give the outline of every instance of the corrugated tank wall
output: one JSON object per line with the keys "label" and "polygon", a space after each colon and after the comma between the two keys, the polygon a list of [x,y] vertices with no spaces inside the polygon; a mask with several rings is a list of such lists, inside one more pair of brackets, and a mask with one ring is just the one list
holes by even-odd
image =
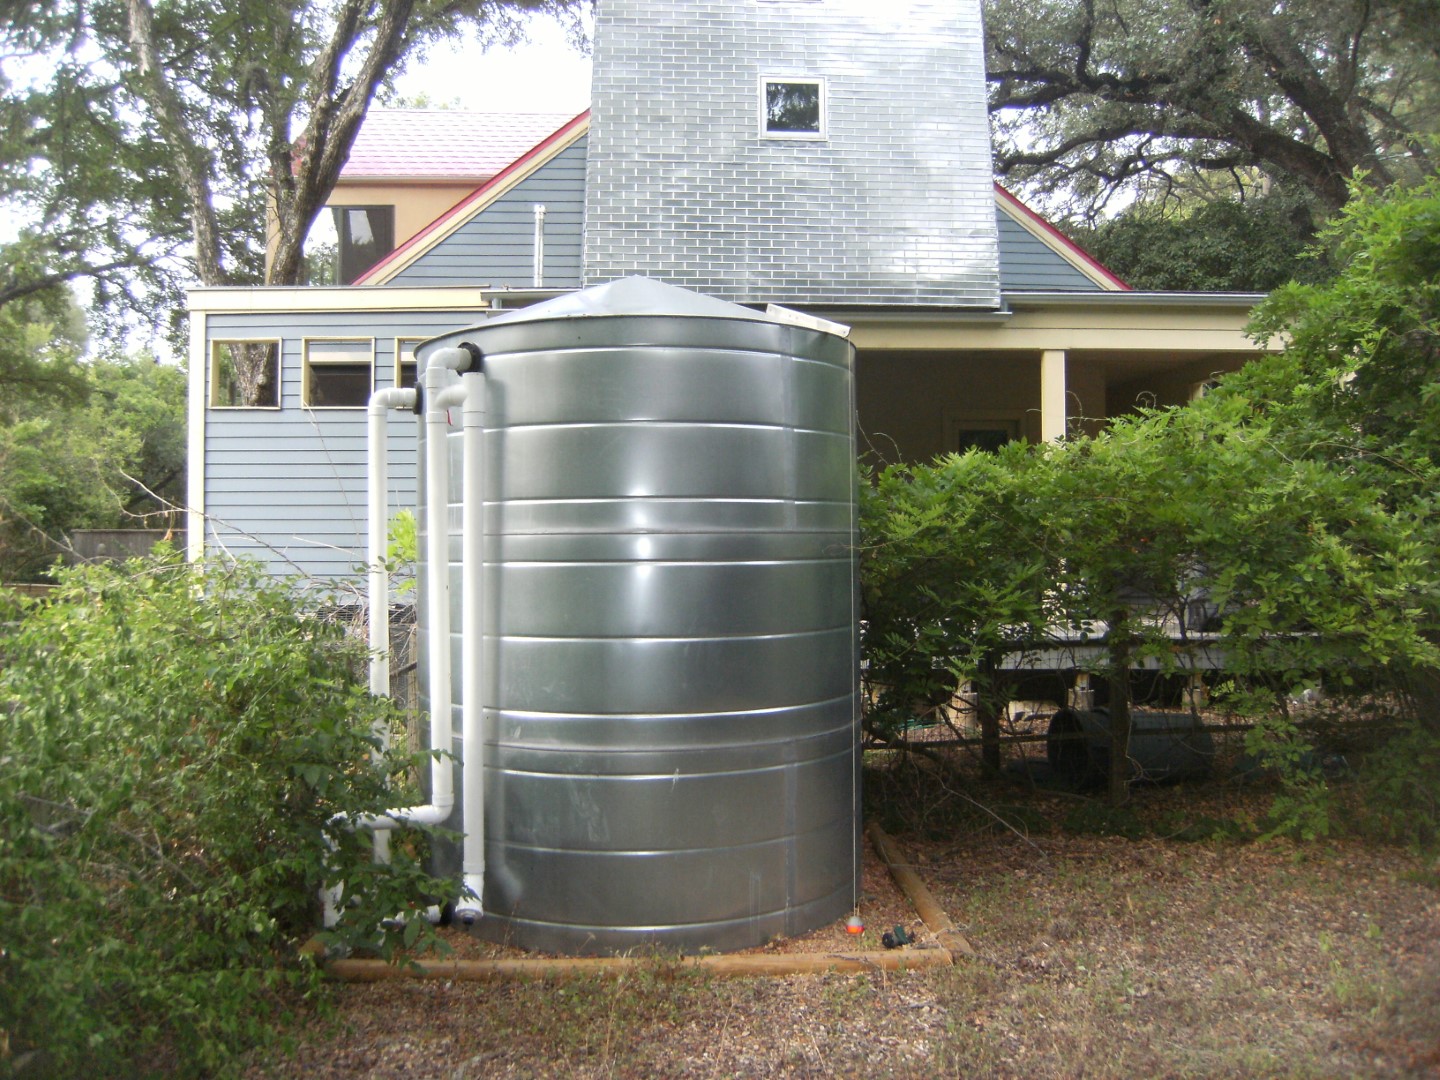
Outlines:
{"label": "corrugated tank wall", "polygon": [[[421,352],[470,340],[486,353],[484,725],[486,842],[483,937],[524,947],[572,953],[610,952],[652,943],[683,949],[736,949],[805,931],[845,914],[856,902],[859,827],[854,505],[853,351],[845,340],[644,280],[583,291],[431,342]],[[457,701],[465,652],[457,637],[451,644]],[[461,574],[457,542],[450,571],[457,593]]]}

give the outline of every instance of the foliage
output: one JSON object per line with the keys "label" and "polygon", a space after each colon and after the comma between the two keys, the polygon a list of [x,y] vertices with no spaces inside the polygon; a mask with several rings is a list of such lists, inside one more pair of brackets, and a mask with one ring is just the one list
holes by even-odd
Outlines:
{"label": "foliage", "polygon": [[1120,192],[1163,193],[1227,177],[1247,194],[1273,181],[1292,183],[1334,210],[1347,201],[1346,181],[1360,168],[1377,187],[1435,169],[1422,139],[1440,128],[1440,100],[1436,96],[1440,30],[1423,0],[1362,0],[1278,5],[1260,0],[986,0],[986,49],[997,168],[1002,175],[1063,195],[1082,216],[1095,216]]}
{"label": "foliage", "polygon": [[186,453],[185,378],[182,370],[158,364],[146,356],[78,364],[62,338],[46,339],[53,329],[43,324],[12,325],[7,320],[25,306],[18,304],[0,309],[0,349],[29,350],[26,380],[34,381],[0,407],[0,581],[36,580],[60,551],[66,533],[76,528],[113,528],[135,523],[164,525],[174,522],[169,510],[183,503]]}
{"label": "foliage", "polygon": [[1364,797],[1361,825],[1368,831],[1386,840],[1434,850],[1440,845],[1440,783],[1440,740],[1431,724],[1427,724],[1417,717],[1409,720],[1402,731],[1366,759],[1360,779]]}
{"label": "foliage", "polygon": [[392,587],[397,596],[414,591],[416,583],[414,574],[419,558],[418,524],[414,513],[407,509],[398,512],[391,519],[388,532],[386,558],[387,568],[392,575]]}
{"label": "foliage", "polygon": [[92,281],[100,307],[134,310],[148,298],[155,310],[182,310],[179,285],[194,278],[205,284],[301,284],[304,238],[337,178],[372,99],[388,79],[438,41],[466,36],[494,42],[516,41],[529,13],[571,13],[580,0],[248,0],[159,5],[151,0],[49,0],[33,4],[7,4],[0,25],[0,49],[12,62],[0,80],[0,195],[21,223],[19,238],[0,254],[0,305],[80,277]]}
{"label": "foliage", "polygon": [[23,403],[74,405],[82,402],[90,391],[76,360],[86,341],[82,317],[64,290],[52,289],[0,307],[0,422],[11,422]]}
{"label": "foliage", "polygon": [[1272,804],[1264,837],[1289,836],[1311,841],[1328,836],[1331,830],[1331,802],[1325,780],[1312,746],[1290,716],[1279,711],[1261,714],[1258,724],[1245,735],[1245,750],[1259,766],[1274,771],[1280,780],[1281,789]]}
{"label": "foliage", "polygon": [[996,455],[973,454],[884,471],[865,500],[863,580],[871,728],[884,735],[967,679],[1005,700],[1000,655],[1098,645],[1098,655],[1076,662],[1110,683],[1112,800],[1123,799],[1129,776],[1127,760],[1129,672],[1137,662],[1179,673],[1197,607],[1215,620],[1231,676],[1269,688],[1271,702],[1324,676],[1342,683],[1384,671],[1391,680],[1440,667],[1432,636],[1440,615],[1426,535],[1410,516],[1393,513],[1363,475],[1314,458],[1295,457],[1249,399],[1231,392],[1186,408],[1151,411],[1115,420],[1098,436],[1038,447],[1013,446]]}
{"label": "foliage", "polygon": [[1093,256],[1137,290],[1266,292],[1294,279],[1312,280],[1325,275],[1325,263],[1303,258],[1313,238],[1309,209],[1279,195],[1242,201],[1230,198],[1162,205],[1158,210],[1152,203],[1139,204],[1091,228],[1072,228],[1073,237]]}
{"label": "foliage", "polygon": [[1403,482],[1408,496],[1429,486],[1429,472],[1440,460],[1440,253],[1440,177],[1431,176],[1419,184],[1377,193],[1355,184],[1352,199],[1321,235],[1333,261],[1343,269],[1334,280],[1324,284],[1294,284],[1281,289],[1257,310],[1251,331],[1259,338],[1283,334],[1302,380],[1292,393],[1277,395],[1283,402],[1303,405],[1311,423],[1348,436],[1333,443],[1327,452],[1355,461],[1363,458],[1390,471],[1389,481]]}
{"label": "foliage", "polygon": [[0,961],[0,1066],[53,1076],[223,1072],[237,1050],[272,1036],[276,1020],[315,983],[315,972],[297,958],[296,945],[312,933],[321,883],[342,877],[350,906],[337,934],[342,941],[372,942],[382,919],[442,896],[446,887],[419,870],[418,854],[396,843],[391,866],[373,865],[367,837],[341,834],[331,855],[326,823],[339,811],[380,811],[397,798],[367,759],[376,746],[372,725],[390,719],[388,703],[366,696],[356,675],[365,653],[336,623],[305,613],[299,595],[250,566],[191,566],[160,558],[64,571],[53,597],[15,613],[0,641],[0,703],[8,715],[0,739],[0,925],[6,927]]}
{"label": "foliage", "polygon": [[[1242,371],[1221,390],[1264,399],[1266,412],[1291,435],[1289,453],[1345,470],[1372,488],[1393,519],[1404,522],[1412,537],[1409,580],[1391,584],[1417,613],[1416,625],[1429,643],[1440,643],[1433,612],[1440,583],[1435,573],[1440,545],[1440,359],[1440,180],[1432,176],[1419,184],[1376,192],[1356,183],[1351,200],[1321,236],[1341,272],[1325,285],[1292,284],[1275,292],[1257,311],[1251,330],[1258,338],[1284,334],[1290,343],[1282,366]],[[1440,832],[1433,768],[1440,750],[1440,673],[1434,664],[1398,662],[1394,682],[1411,704],[1405,730],[1367,762],[1362,782],[1368,794],[1366,825],[1392,838],[1433,843]]]}
{"label": "foliage", "polygon": [[961,681],[971,681],[980,710],[991,714],[1006,701],[1005,681],[997,666],[1000,656],[1036,638],[1045,621],[1045,528],[1029,490],[1029,481],[1041,461],[1020,444],[1012,444],[991,455],[977,451],[940,458],[932,466],[889,466],[861,487],[862,589],[868,709],[865,723],[871,734],[888,742],[918,717],[928,718],[949,702]]}

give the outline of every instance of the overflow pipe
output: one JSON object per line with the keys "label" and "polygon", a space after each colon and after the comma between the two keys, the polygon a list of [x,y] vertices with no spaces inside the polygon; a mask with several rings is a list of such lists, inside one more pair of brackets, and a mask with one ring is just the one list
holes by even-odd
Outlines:
{"label": "overflow pipe", "polygon": [[486,404],[486,378],[479,359],[461,377],[463,400],[463,443],[462,652],[462,733],[463,759],[462,774],[464,830],[462,864],[463,890],[456,914],[468,926],[483,916],[483,887],[485,862],[483,709],[481,667],[483,655],[484,487],[485,474],[484,435]]}
{"label": "overflow pipe", "polygon": [[[449,648],[448,497],[448,413],[441,400],[448,372],[470,368],[476,357],[465,348],[439,349],[427,362],[424,375],[426,440],[427,554],[430,570],[426,580],[431,622],[429,666],[431,779],[429,803],[388,809],[378,814],[341,813],[330,819],[331,828],[364,829],[379,833],[404,825],[439,825],[449,817],[454,805],[453,773],[449,759],[452,736]],[[388,577],[382,565],[387,524],[377,524],[377,518],[385,519],[384,409],[402,401],[386,389],[373,396],[370,412],[370,499],[368,549],[371,588],[379,584],[381,596],[370,596],[371,626],[374,630],[377,618],[386,626],[381,640],[388,654]],[[338,921],[338,908],[343,885],[322,892],[324,926],[333,927]],[[381,669],[372,658],[371,683],[373,692],[384,672],[384,692],[388,695],[388,657]],[[405,391],[412,407],[416,399],[413,391]],[[378,599],[384,602],[380,617],[376,615]],[[377,857],[386,849],[376,844]]]}
{"label": "overflow pipe", "polygon": [[[373,696],[389,698],[391,692],[390,665],[389,570],[387,565],[389,522],[388,499],[388,412],[393,409],[413,409],[418,395],[413,388],[394,387],[379,390],[372,394],[367,411],[368,427],[367,450],[368,503],[367,526],[369,691]],[[389,859],[389,830],[375,830],[372,836],[375,861],[384,863]],[[374,732],[382,754],[389,751],[390,739],[389,724],[377,722]]]}

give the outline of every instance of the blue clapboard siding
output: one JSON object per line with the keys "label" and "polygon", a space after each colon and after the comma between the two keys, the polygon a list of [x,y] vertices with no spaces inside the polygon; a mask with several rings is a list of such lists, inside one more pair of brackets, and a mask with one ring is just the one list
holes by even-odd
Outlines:
{"label": "blue clapboard siding", "polygon": [[572,145],[483,209],[389,281],[394,286],[468,284],[530,288],[533,282],[534,205],[545,205],[544,285],[548,288],[573,288],[580,284],[582,235],[583,231],[586,139]]}
{"label": "blue clapboard siding", "polygon": [[[293,572],[315,578],[352,578],[363,572],[367,514],[366,409],[304,410],[300,404],[303,341],[307,338],[363,336],[375,340],[375,387],[395,386],[396,338],[429,338],[480,321],[479,313],[459,311],[382,312],[211,314],[206,321],[206,341],[273,338],[281,341],[281,407],[277,410],[205,409],[205,472],[206,548],[260,559],[277,573]],[[392,511],[414,507],[416,490],[415,416],[395,411],[389,419],[389,500]]]}
{"label": "blue clapboard siding", "polygon": [[1002,293],[1028,291],[1102,291],[1099,286],[997,206],[997,222],[999,229],[1000,280]]}

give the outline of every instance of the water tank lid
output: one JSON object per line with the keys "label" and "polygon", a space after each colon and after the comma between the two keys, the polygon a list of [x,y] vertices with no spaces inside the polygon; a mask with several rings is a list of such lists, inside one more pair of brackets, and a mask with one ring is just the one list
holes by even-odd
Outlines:
{"label": "water tank lid", "polygon": [[789,324],[793,320],[748,308],[649,278],[632,276],[565,294],[543,302],[495,316],[483,324],[486,328],[502,324],[602,316],[639,316],[692,317],[734,320],[739,319],[775,324]]}

